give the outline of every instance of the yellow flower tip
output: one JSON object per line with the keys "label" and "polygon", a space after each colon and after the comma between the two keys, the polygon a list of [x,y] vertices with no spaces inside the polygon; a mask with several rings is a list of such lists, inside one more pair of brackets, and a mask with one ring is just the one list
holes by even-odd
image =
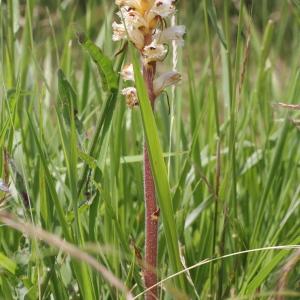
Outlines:
{"label": "yellow flower tip", "polygon": [[149,0],[141,0],[141,9],[144,14],[147,11],[153,6],[154,2],[155,1]]}
{"label": "yellow flower tip", "polygon": [[156,17],[152,19],[149,23],[149,29],[151,30],[155,29],[158,25],[158,18]]}

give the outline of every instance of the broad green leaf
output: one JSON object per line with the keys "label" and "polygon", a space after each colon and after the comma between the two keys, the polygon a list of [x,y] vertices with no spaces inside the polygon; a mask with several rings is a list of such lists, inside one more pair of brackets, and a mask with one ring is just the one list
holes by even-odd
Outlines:
{"label": "broad green leaf", "polygon": [[104,55],[103,51],[90,40],[84,36],[83,32],[78,34],[80,44],[85,48],[97,66],[99,72],[102,80],[103,88],[106,91],[114,91],[118,89],[118,77],[116,73],[113,68],[113,64],[111,60],[106,56]]}

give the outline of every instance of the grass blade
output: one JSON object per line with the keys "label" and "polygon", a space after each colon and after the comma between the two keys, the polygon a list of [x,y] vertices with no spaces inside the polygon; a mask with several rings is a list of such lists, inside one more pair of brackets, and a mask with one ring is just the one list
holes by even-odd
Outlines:
{"label": "grass blade", "polygon": [[[140,108],[146,140],[147,142],[152,171],[157,191],[159,204],[162,216],[162,220],[171,265],[174,272],[180,271],[182,267],[179,254],[178,242],[178,238],[177,234],[173,208],[166,167],[158,135],[158,131],[146,89],[144,80],[141,74],[137,56],[131,47],[131,54],[133,59],[134,73]],[[181,287],[184,291],[185,287],[184,278],[181,276],[177,282],[178,287]]]}

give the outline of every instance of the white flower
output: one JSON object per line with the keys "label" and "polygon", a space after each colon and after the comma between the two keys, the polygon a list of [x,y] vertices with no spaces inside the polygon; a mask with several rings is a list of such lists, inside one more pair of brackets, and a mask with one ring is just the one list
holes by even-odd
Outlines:
{"label": "white flower", "polygon": [[136,90],[134,87],[127,87],[122,90],[122,96],[123,94],[126,98],[126,104],[131,108],[132,108],[138,105],[137,91]]}
{"label": "white flower", "polygon": [[159,77],[154,80],[153,85],[155,95],[157,96],[167,87],[171,85],[173,85],[177,83],[181,80],[181,74],[176,71],[170,71],[160,75]]}
{"label": "white flower", "polygon": [[112,36],[113,41],[118,41],[120,40],[129,38],[129,40],[133,42],[138,49],[142,49],[144,45],[144,36],[140,30],[136,29],[132,26],[128,25],[125,30],[125,26],[122,24],[118,24],[120,23],[113,22],[112,26],[113,30],[113,38]]}
{"label": "white flower", "polygon": [[151,44],[148,45],[143,48],[142,53],[144,58],[144,62],[147,63],[149,63],[155,61],[162,61],[165,57],[168,51],[163,44],[159,44],[158,45],[157,40],[153,40]]}
{"label": "white flower", "polygon": [[116,22],[113,22],[112,27],[113,31],[113,35],[112,40],[114,41],[118,41],[126,38],[127,35],[126,32],[125,28],[123,24],[120,24]]}
{"label": "white flower", "polygon": [[175,40],[178,46],[183,46],[184,44],[183,35],[184,35],[186,31],[185,26],[181,25],[182,26],[172,26],[167,28],[162,31],[157,31],[154,36],[154,38],[158,40],[159,43],[165,43]]}
{"label": "white flower", "polygon": [[120,73],[120,74],[122,77],[124,81],[134,81],[134,73],[133,66],[132,64],[129,64],[125,65]]}
{"label": "white flower", "polygon": [[165,18],[175,13],[176,10],[174,4],[174,0],[156,0],[153,6],[150,11],[152,13],[163,18]]}

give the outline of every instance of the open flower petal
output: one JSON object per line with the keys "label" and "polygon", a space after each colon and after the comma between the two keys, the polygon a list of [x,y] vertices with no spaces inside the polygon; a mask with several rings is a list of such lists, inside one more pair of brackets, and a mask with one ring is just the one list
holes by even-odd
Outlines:
{"label": "open flower petal", "polygon": [[143,16],[138,11],[131,9],[127,7],[121,7],[120,11],[116,14],[120,17],[120,19],[125,21],[126,27],[130,27],[131,26],[137,29],[141,27],[147,27],[147,22]]}
{"label": "open flower petal", "polygon": [[174,0],[156,0],[151,10],[150,11],[152,14],[165,18],[174,14],[176,10],[174,4]]}
{"label": "open flower petal", "polygon": [[125,28],[123,24],[120,24],[116,22],[113,22],[112,27],[113,31],[113,35],[112,40],[114,41],[118,41],[126,38],[127,35],[126,32]]}
{"label": "open flower petal", "polygon": [[140,30],[135,28],[134,27],[129,25],[125,27],[123,24],[118,24],[120,23],[113,22],[112,26],[113,30],[113,38],[112,36],[113,41],[117,41],[128,38],[138,49],[142,49],[144,45],[144,36]]}
{"label": "open flower petal", "polygon": [[154,38],[158,40],[159,43],[166,43],[172,41],[176,41],[176,42],[178,46],[183,46],[184,44],[183,35],[185,34],[186,30],[185,26],[181,25],[182,26],[172,26],[163,30],[164,31],[157,31],[154,36]]}
{"label": "open flower petal", "polygon": [[129,40],[133,42],[138,49],[142,49],[144,46],[144,36],[141,31],[132,27],[128,27],[127,29],[129,37]]}
{"label": "open flower petal", "polygon": [[150,44],[144,47],[144,48],[142,51],[145,63],[149,63],[155,61],[162,61],[165,57],[167,53],[168,50],[166,48],[163,44],[158,44],[156,40],[152,40],[154,41]]}
{"label": "open flower petal", "polygon": [[173,85],[177,83],[181,80],[181,74],[176,71],[170,71],[160,75],[159,77],[155,79],[153,83],[154,91],[155,95],[157,96],[167,87],[171,85]]}

